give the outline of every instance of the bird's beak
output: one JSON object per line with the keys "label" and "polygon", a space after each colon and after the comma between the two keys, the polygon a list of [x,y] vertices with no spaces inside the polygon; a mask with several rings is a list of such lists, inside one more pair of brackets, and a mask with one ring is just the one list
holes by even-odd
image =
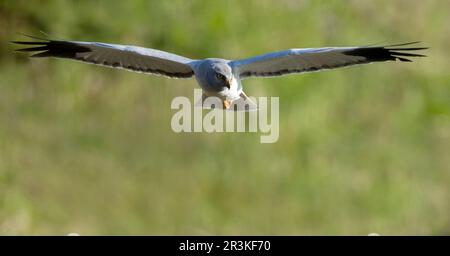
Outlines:
{"label": "bird's beak", "polygon": [[231,89],[232,79],[228,79],[227,82],[226,87],[229,89]]}

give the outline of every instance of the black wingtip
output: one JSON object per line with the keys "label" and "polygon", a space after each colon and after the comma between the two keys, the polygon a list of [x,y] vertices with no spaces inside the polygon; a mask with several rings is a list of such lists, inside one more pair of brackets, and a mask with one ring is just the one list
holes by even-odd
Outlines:
{"label": "black wingtip", "polygon": [[403,62],[414,62],[411,60],[406,58],[398,57],[397,58],[397,59]]}
{"label": "black wingtip", "polygon": [[29,45],[46,45],[44,44],[48,43],[48,41],[44,42],[28,41],[11,41],[9,42],[14,44]]}
{"label": "black wingtip", "polygon": [[390,50],[394,51],[399,50],[411,51],[422,50],[426,50],[431,48],[428,47],[424,47],[408,48],[391,48],[389,47]]}
{"label": "black wingtip", "polygon": [[88,52],[92,50],[87,47],[78,44],[74,42],[66,41],[60,41],[40,38],[34,36],[24,35],[38,41],[13,41],[10,43],[21,45],[30,46],[28,47],[15,50],[21,52],[30,52],[34,54],[29,57],[54,57],[71,58],[75,58],[78,53]]}
{"label": "black wingtip", "polygon": [[428,47],[401,47],[419,43],[420,41],[413,42],[383,46],[377,46],[364,47],[356,48],[343,53],[347,55],[358,56],[366,58],[367,62],[393,61],[398,60],[404,62],[412,62],[411,57],[427,57],[426,55],[414,53],[410,53],[412,52],[429,49]]}
{"label": "black wingtip", "polygon": [[[48,51],[51,40],[47,40],[23,34],[25,36],[29,37],[33,39],[42,40],[40,41],[10,41],[10,43],[27,46],[31,46],[30,47],[18,49],[14,50],[17,52],[37,52]],[[37,54],[33,54],[35,55],[29,56],[32,57]]]}
{"label": "black wingtip", "polygon": [[415,44],[422,43],[421,41],[414,41],[412,42],[397,44],[388,45],[382,46],[386,48],[390,47],[388,48],[394,47],[403,46]]}
{"label": "black wingtip", "polygon": [[48,47],[46,46],[41,46],[37,47],[33,47],[18,49],[14,51],[23,52],[38,51],[43,51],[48,50]]}

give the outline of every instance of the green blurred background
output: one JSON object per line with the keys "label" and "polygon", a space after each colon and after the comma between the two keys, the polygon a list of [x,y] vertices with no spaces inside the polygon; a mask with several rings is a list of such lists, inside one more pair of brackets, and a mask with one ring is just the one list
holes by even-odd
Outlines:
{"label": "green blurred background", "polygon": [[[311,1],[278,0],[232,1],[72,1],[67,0],[39,1],[0,0],[0,234],[64,234],[75,232],[85,235],[125,234],[178,235],[282,235],[366,235],[373,232],[384,234],[450,234],[450,52],[450,1],[441,0]],[[17,53],[8,41],[25,39],[20,33],[39,35],[44,31],[53,38],[131,44],[161,49],[194,58],[212,57],[241,58],[276,50],[291,48],[399,43],[418,40],[431,47],[427,56],[412,63],[380,63],[324,72],[269,79],[250,79],[243,82],[249,96],[280,96],[280,140],[274,144],[260,144],[258,133],[189,133],[175,134],[170,127],[172,98],[180,95],[192,97],[196,82],[192,80],[174,80],[54,59],[29,59],[26,55]]]}

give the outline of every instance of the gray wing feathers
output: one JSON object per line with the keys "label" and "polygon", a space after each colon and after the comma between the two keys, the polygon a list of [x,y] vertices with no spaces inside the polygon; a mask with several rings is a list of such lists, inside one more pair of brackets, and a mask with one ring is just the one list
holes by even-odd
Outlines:
{"label": "gray wing feathers", "polygon": [[64,41],[59,41],[49,40],[47,41],[23,42],[13,42],[15,43],[36,46],[28,48],[18,50],[23,51],[37,52],[31,57],[51,57],[68,58],[94,64],[117,68],[121,68],[137,72],[149,73],[162,75],[174,78],[187,78],[193,76],[194,72],[188,64],[192,61],[191,59],[165,52],[157,50],[134,46],[121,45],[92,42]]}
{"label": "gray wing feathers", "polygon": [[422,57],[425,55],[407,53],[407,51],[413,51],[427,49],[425,48],[403,48],[405,47],[394,48],[398,46],[408,45],[406,44],[381,47],[335,47],[321,48],[293,49],[262,55],[251,58],[229,62],[233,68],[234,72],[242,78],[253,76],[278,76],[293,73],[297,73],[308,72],[366,63],[384,61],[393,61],[397,60],[404,61],[411,61],[405,57]]}

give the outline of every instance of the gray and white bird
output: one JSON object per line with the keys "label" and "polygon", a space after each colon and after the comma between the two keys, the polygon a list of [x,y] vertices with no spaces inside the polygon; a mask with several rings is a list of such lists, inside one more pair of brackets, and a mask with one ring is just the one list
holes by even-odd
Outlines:
{"label": "gray and white bird", "polygon": [[384,46],[341,47],[310,48],[285,50],[239,60],[229,60],[218,58],[192,59],[159,50],[134,46],[123,45],[94,42],[51,40],[32,37],[34,41],[16,41],[12,43],[31,46],[17,51],[34,52],[31,57],[47,57],[68,58],[88,63],[124,69],[137,72],[160,75],[172,78],[190,78],[194,76],[202,89],[204,97],[216,96],[220,99],[224,109],[229,109],[236,101],[243,100],[248,103],[247,109],[252,109],[256,107],[248,98],[243,90],[241,80],[250,77],[268,77],[279,76],[294,73],[299,73],[316,71],[374,62],[397,61],[410,62],[409,57],[424,57],[424,55],[409,52],[428,49],[424,47],[404,47],[418,42]]}

